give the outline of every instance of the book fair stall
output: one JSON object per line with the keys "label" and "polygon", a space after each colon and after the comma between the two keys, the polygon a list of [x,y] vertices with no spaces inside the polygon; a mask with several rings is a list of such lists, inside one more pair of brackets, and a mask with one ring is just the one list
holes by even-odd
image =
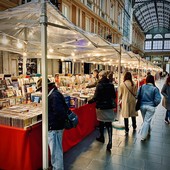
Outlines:
{"label": "book fair stall", "polygon": [[[94,89],[85,89],[86,85],[93,81],[91,75],[81,73],[77,75],[76,68],[78,62],[82,68],[84,63],[91,63],[91,70],[100,66],[105,69],[114,71],[115,88],[117,89],[121,81],[122,73],[128,69],[133,72],[135,81],[140,85],[147,70],[151,70],[156,73],[160,69],[146,61],[136,54],[130,52],[126,52],[121,45],[112,44],[95,34],[86,32],[75,26],[68,20],[51,4],[42,0],[42,1],[31,2],[2,12],[0,12],[0,21],[1,25],[0,30],[0,50],[20,54],[22,61],[19,67],[23,74],[26,74],[28,57],[32,63],[34,58],[38,58],[42,61],[39,67],[39,74],[32,76],[13,76],[5,74],[0,74],[0,131],[2,138],[0,141],[0,169],[18,169],[16,170],[48,168],[48,153],[47,130],[48,125],[47,118],[47,77],[53,82],[55,77],[47,75],[47,59],[57,59],[63,61],[72,61],[71,75],[59,74],[60,80],[58,86],[62,92],[69,107],[78,115],[79,123],[77,127],[73,129],[64,131],[63,142],[63,150],[65,152],[78,143],[95,129],[97,123],[95,109],[95,104],[88,105],[87,100],[94,95]],[[42,89],[42,93],[36,92],[36,84],[41,75],[43,83]]]}

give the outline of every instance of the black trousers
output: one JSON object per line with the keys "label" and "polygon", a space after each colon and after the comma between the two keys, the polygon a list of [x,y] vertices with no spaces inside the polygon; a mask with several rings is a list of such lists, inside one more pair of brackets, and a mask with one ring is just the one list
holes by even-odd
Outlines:
{"label": "black trousers", "polygon": [[[128,132],[129,130],[129,119],[128,118],[124,118],[125,131]],[[135,130],[137,126],[136,125],[136,117],[131,117],[132,121],[133,130],[134,128]]]}

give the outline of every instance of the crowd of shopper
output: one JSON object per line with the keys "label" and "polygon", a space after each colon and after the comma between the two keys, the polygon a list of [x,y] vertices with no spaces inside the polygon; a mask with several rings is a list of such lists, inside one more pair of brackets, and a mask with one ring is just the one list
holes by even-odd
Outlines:
{"label": "crowd of shopper", "polygon": [[[129,129],[129,118],[131,118],[132,123],[133,131],[135,131],[137,127],[136,118],[138,115],[138,113],[134,107],[136,103],[136,99],[140,97],[140,109],[143,120],[140,132],[141,140],[142,141],[146,140],[147,136],[150,135],[151,129],[151,122],[155,112],[156,108],[161,101],[161,95],[162,94],[164,98],[164,102],[163,106],[166,108],[165,123],[170,124],[170,76],[168,75],[165,83],[162,88],[161,93],[155,85],[155,79],[153,75],[149,72],[146,76],[146,81],[142,86],[137,89],[137,85],[133,82],[132,78],[132,74],[130,72],[126,72],[123,77],[123,81],[118,88],[119,93],[118,98],[118,103],[121,104],[121,108],[120,113],[124,120],[125,134],[128,135]],[[108,135],[108,141],[106,149],[110,151],[112,147],[112,122],[115,121],[116,113],[113,111],[116,106],[116,92],[113,81],[113,71],[98,71],[96,68],[93,72],[93,76],[95,79],[95,83],[91,84],[86,87],[87,88],[95,87],[95,92],[93,97],[87,102],[90,104],[96,101],[96,116],[99,123],[99,136],[95,139],[101,143],[105,143],[106,138],[105,137],[104,129],[106,128]],[[64,121],[68,108],[65,102],[63,95],[59,92],[57,88],[58,82],[54,85],[54,83],[48,83],[48,107],[49,105],[48,114],[49,127],[48,130],[48,139],[51,156],[51,162],[53,169],[63,169],[63,160],[62,139],[64,127]],[[58,81],[58,75],[56,75],[56,80]],[[41,84],[39,89],[37,90],[41,90]]]}

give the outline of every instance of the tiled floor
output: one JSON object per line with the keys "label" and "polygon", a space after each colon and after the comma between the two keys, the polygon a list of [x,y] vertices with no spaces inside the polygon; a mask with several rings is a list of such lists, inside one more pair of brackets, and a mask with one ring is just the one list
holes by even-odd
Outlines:
{"label": "tiled floor", "polygon": [[[124,129],[117,129],[113,127],[113,146],[111,152],[106,151],[107,140],[107,134],[105,134],[106,140],[105,144],[101,144],[101,143],[95,140],[95,139],[98,134],[97,130],[92,133],[88,136],[80,143],[74,147],[66,153],[64,153],[64,162],[65,170],[170,170],[170,125],[165,124],[164,121],[165,114],[165,110],[160,104],[157,109],[152,121],[151,125],[152,129],[150,138],[149,136],[146,141],[141,141],[139,134],[142,122],[141,113],[137,118],[137,129],[135,133],[131,127],[128,135],[124,135]],[[161,88],[165,80],[157,81],[157,87]],[[120,122],[122,124],[122,118]],[[131,122],[130,118],[129,120],[130,124]]]}

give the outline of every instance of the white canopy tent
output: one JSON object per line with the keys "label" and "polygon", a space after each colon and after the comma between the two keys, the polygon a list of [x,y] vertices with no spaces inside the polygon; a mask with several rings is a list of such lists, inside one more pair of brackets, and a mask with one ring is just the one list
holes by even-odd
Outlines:
{"label": "white canopy tent", "polygon": [[[103,63],[113,65],[118,65],[118,60],[121,52],[122,57],[121,64],[127,65],[137,64],[140,57],[136,57],[137,55],[130,52],[126,52],[122,46],[120,51],[120,45],[116,44],[112,44],[99,36],[99,35],[87,32],[77,27],[73,24],[65,17],[61,13],[56,7],[49,3],[47,5],[48,26],[47,33],[47,58],[54,59],[70,60],[78,62],[99,63]],[[1,25],[0,30],[0,50],[5,51],[9,51],[13,52],[18,53],[28,58],[41,58],[41,27],[40,22],[41,10],[42,4],[37,0],[37,2],[28,3],[2,12],[0,12],[0,21]]]}
{"label": "white canopy tent", "polygon": [[[72,24],[67,18],[63,16],[59,10],[53,5],[48,3],[47,6],[48,25],[47,36],[47,43],[48,41],[47,48],[49,49],[53,49],[53,52],[48,51],[48,58],[74,58],[73,55],[77,58],[87,55],[89,53],[96,55],[105,52],[102,54],[106,56],[109,54],[116,52],[113,45],[112,47],[109,42],[103,39],[96,34],[86,32]],[[41,8],[41,3],[37,2],[38,3],[28,3],[24,5],[19,6],[15,8],[0,12],[0,21],[1,25],[0,30],[0,38],[2,39],[1,43],[0,50],[3,50],[15,52],[22,54],[26,51],[28,57],[41,57],[41,28],[40,24]],[[19,41],[24,47],[18,48],[17,45]],[[6,45],[4,42],[6,38],[10,42]],[[103,51],[103,48],[105,48],[108,50]]]}
{"label": "white canopy tent", "polygon": [[[133,64],[139,67],[141,62],[138,62],[141,60],[139,56],[131,52],[126,52],[119,44],[115,45],[105,40],[96,34],[90,33],[83,30],[77,27],[73,24],[65,17],[62,14],[57,8],[48,2],[46,4],[45,0],[37,0],[37,2],[32,2],[13,8],[7,10],[0,13],[0,25],[1,23],[0,32],[0,50],[12,52],[17,53],[23,55],[24,63],[22,64],[26,66],[26,58],[42,58],[42,70],[43,88],[42,86],[43,94],[42,98],[43,100],[43,113],[42,111],[43,119],[42,121],[43,125],[43,167],[44,169],[48,167],[48,154],[47,133],[48,121],[47,114],[48,110],[47,105],[47,73],[46,62],[47,58],[56,59],[70,60],[80,62],[84,61],[85,62],[92,63],[96,62],[102,64],[104,63],[112,65],[117,65],[119,69],[119,75],[120,73],[120,68],[121,64]],[[120,74],[119,76],[119,84],[120,82]]]}
{"label": "white canopy tent", "polygon": [[[48,119],[47,114],[48,110],[47,99],[47,68],[46,64],[47,58],[64,59],[74,59],[81,60],[82,56],[86,58],[87,54],[91,53],[95,57],[108,55],[114,58],[118,56],[117,52],[111,44],[97,35],[89,33],[82,30],[74,25],[62,15],[60,11],[57,10],[55,6],[42,0],[42,2],[38,1],[19,6],[15,8],[9,9],[0,13],[0,21],[1,25],[0,30],[0,50],[12,52],[22,54],[25,59],[23,65],[26,65],[26,57],[32,58],[42,58],[42,76],[43,84],[42,88],[43,92],[42,101],[42,108],[43,106],[42,115],[43,135],[42,139],[43,143],[43,167],[44,169],[48,168],[48,143],[47,139]],[[53,52],[48,51],[49,49],[53,49]]]}

